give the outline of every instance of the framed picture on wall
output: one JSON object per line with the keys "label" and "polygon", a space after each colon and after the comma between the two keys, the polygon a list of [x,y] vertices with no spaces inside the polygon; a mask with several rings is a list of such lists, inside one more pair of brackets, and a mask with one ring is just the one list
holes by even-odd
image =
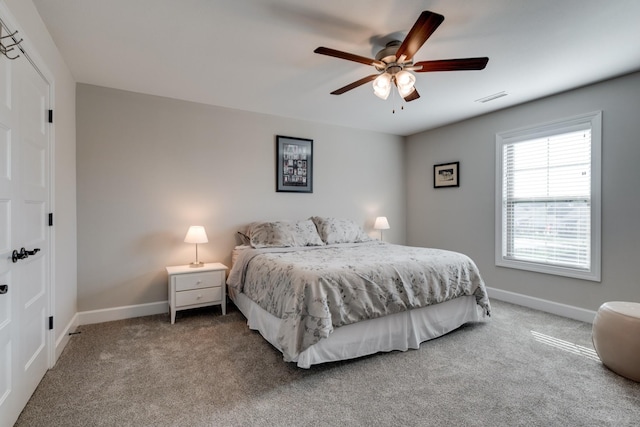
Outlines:
{"label": "framed picture on wall", "polygon": [[450,163],[446,163],[442,164],[434,165],[434,188],[453,187],[459,187],[460,183],[459,174],[459,162],[454,162]]}
{"label": "framed picture on wall", "polygon": [[313,140],[300,138],[276,135],[276,192],[291,192],[312,193],[313,169]]}

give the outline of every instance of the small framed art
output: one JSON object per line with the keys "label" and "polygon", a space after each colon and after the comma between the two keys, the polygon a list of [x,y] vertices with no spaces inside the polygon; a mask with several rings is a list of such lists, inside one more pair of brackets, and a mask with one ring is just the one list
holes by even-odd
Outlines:
{"label": "small framed art", "polygon": [[454,162],[442,164],[434,165],[434,188],[453,187],[459,187],[460,183],[459,172],[459,162]]}
{"label": "small framed art", "polygon": [[276,135],[276,192],[293,192],[312,193],[313,171],[313,141],[314,140]]}

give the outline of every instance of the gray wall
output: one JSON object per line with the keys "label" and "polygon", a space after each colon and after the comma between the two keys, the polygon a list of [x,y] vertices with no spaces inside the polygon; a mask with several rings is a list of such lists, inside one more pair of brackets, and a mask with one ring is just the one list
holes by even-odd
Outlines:
{"label": "gray wall", "polygon": [[[209,262],[219,261],[229,265],[237,229],[246,223],[257,220],[302,219],[315,215],[353,218],[370,233],[375,216],[388,216],[392,228],[384,233],[385,240],[405,244],[404,141],[402,137],[252,113],[81,84],[77,88],[78,294],[78,310],[83,311],[163,301],[167,299],[165,266],[185,264],[194,260],[195,248],[183,242],[188,225],[205,225],[210,243],[199,246],[200,259]],[[275,135],[314,139],[314,171],[313,194],[275,193]]]}
{"label": "gray wall", "polygon": [[[476,261],[488,286],[503,290],[595,311],[602,302],[614,300],[640,301],[640,279],[638,272],[640,251],[640,72],[619,78],[408,137],[405,156],[407,171],[407,243],[411,245],[441,247],[466,253]],[[495,133],[597,110],[603,110],[602,195],[602,283],[498,267],[494,263]],[[461,188],[433,189],[433,164],[460,161]]]}

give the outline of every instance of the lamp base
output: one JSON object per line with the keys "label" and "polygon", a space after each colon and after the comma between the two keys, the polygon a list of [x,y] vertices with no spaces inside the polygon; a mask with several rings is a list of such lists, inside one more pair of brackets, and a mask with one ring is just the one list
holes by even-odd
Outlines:
{"label": "lamp base", "polygon": [[201,262],[193,262],[189,264],[190,269],[191,268],[195,268],[204,267],[205,263]]}

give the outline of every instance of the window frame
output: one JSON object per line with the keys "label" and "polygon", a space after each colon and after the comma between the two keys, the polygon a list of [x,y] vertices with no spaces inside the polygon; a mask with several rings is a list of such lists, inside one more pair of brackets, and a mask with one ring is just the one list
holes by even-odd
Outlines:
{"label": "window frame", "polygon": [[[503,132],[496,133],[496,175],[495,198],[495,266],[518,269],[600,282],[601,278],[601,211],[602,207],[601,186],[602,128],[602,110],[563,119]],[[569,132],[585,125],[591,126],[591,164],[590,201],[591,205],[590,214],[590,269],[582,269],[552,265],[531,261],[526,261],[506,258],[507,237],[503,209],[503,180],[504,164],[503,149],[504,145]]]}

